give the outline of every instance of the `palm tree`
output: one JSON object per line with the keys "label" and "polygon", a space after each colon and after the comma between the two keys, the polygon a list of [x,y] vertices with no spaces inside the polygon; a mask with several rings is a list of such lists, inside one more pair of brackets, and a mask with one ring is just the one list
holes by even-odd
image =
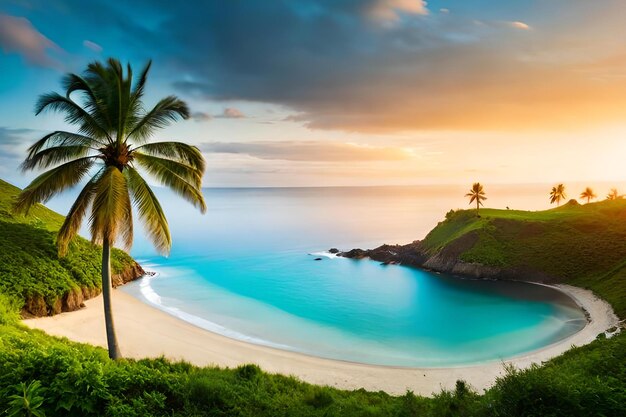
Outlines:
{"label": "palm tree", "polygon": [[483,205],[483,201],[487,199],[483,186],[479,183],[474,183],[469,193],[464,196],[470,197],[469,205],[476,201],[476,207],[478,213],[479,207]]}
{"label": "palm tree", "polygon": [[595,199],[597,197],[594,193],[592,189],[590,187],[586,187],[586,189],[580,194],[580,198],[583,199],[587,199],[587,204],[589,203],[591,199]]}
{"label": "palm tree", "polygon": [[606,197],[607,200],[615,200],[623,198],[623,196],[619,194],[618,190],[616,188],[612,188],[609,193]]}
{"label": "palm tree", "polygon": [[552,188],[552,189],[550,193],[550,203],[552,204],[556,202],[558,207],[559,205],[560,207],[560,201],[565,199],[567,197],[565,191],[565,187],[562,183]]}
{"label": "palm tree", "polygon": [[[200,189],[206,162],[198,148],[179,142],[148,142],[154,131],[182,118],[187,120],[189,113],[188,105],[173,95],[160,100],[151,110],[146,111],[142,100],[151,63],[146,65],[134,81],[130,64],[125,70],[118,60],[110,59],[105,63],[96,62],[89,64],[83,75],[67,74],[63,79],[65,94],[51,93],[41,95],[36,105],[36,115],[48,110],[64,113],[66,122],[77,126],[77,132],[57,131],[48,134],[32,145],[22,166],[23,170],[48,169],[31,182],[19,195],[14,206],[17,212],[26,213],[34,204],[48,201],[52,196],[87,180],[67,215],[57,237],[59,256],[65,255],[71,242],[75,237],[88,210],[92,243],[102,244],[102,289],[109,356],[113,359],[121,357],[115,333],[111,302],[111,280],[110,257],[111,246],[118,240],[130,249],[133,238],[133,204],[151,240],[161,253],[167,254],[171,247],[171,238],[167,221],[159,201],[142,175],[141,169],[197,207],[204,213],[207,209]],[[74,95],[79,95],[79,101],[74,100]]]}

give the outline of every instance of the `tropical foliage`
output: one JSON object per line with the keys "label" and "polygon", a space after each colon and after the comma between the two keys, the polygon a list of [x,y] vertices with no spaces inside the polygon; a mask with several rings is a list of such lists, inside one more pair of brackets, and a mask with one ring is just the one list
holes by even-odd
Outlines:
{"label": "tropical foliage", "polygon": [[171,237],[164,213],[153,191],[141,174],[142,169],[204,212],[206,207],[201,191],[201,183],[206,164],[198,148],[179,142],[148,143],[154,132],[176,120],[189,118],[189,111],[185,103],[173,95],[162,99],[151,110],[146,110],[143,101],[150,64],[146,65],[135,80],[130,65],[124,69],[119,61],[110,58],[106,63],[95,62],[89,65],[83,75],[68,74],[63,78],[64,94],[50,93],[40,96],[36,106],[36,115],[48,110],[63,113],[68,124],[77,126],[77,132],[55,131],[46,135],[32,145],[22,166],[24,170],[43,169],[48,170],[36,178],[22,191],[15,203],[15,211],[25,213],[36,204],[46,201],[54,195],[87,180],[58,232],[57,243],[60,255],[66,254],[70,243],[75,237],[88,211],[92,242],[102,244],[102,286],[107,334],[110,356],[115,359],[120,356],[114,330],[110,299],[111,295],[110,248],[117,240],[129,249],[133,239],[133,203],[149,236],[158,250],[166,254],[171,246]]}
{"label": "tropical foliage", "polygon": [[586,199],[587,201],[587,203],[589,203],[591,199],[595,199],[597,197],[591,187],[586,187],[580,195],[581,200],[582,199]]}
{"label": "tropical foliage", "polygon": [[472,204],[475,200],[476,204],[476,210],[478,211],[481,205],[483,205],[483,201],[487,200],[486,194],[483,187],[480,183],[474,183],[470,190],[465,196],[470,198],[469,204]]}
{"label": "tropical foliage", "polygon": [[615,200],[623,198],[623,196],[619,194],[618,190],[616,188],[612,188],[605,198],[608,200]]}
{"label": "tropical foliage", "polygon": [[13,394],[8,396],[9,407],[6,411],[6,414],[11,417],[25,416],[32,417],[45,417],[45,414],[41,408],[45,399],[42,395],[45,390],[39,381],[31,381],[28,385],[22,382],[15,386],[19,394]]}
{"label": "tropical foliage", "polygon": [[561,183],[552,188],[551,192],[550,193],[550,203],[553,204],[556,202],[558,207],[559,205],[560,207],[560,202],[565,199],[567,198],[565,191],[565,186]]}

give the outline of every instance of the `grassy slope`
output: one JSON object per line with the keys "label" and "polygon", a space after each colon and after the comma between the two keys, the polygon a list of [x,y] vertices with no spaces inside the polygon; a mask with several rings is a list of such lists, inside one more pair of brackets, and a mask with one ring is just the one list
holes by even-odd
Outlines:
{"label": "grassy slope", "polygon": [[482,209],[478,218],[473,210],[463,210],[449,213],[444,221],[431,231],[424,241],[425,248],[434,253],[453,244],[458,239],[471,234],[477,237],[475,244],[459,255],[463,261],[526,271],[541,271],[564,282],[591,289],[611,303],[620,317],[626,317],[626,200],[616,200],[581,205],[569,204],[550,210],[533,212],[509,210]]}
{"label": "grassy slope", "polygon": [[[0,180],[0,292],[13,296],[23,304],[34,299],[43,299],[50,310],[69,291],[84,288],[100,288],[101,254],[99,248],[82,238],[78,238],[72,245],[69,255],[63,258],[58,258],[55,243],[56,232],[63,222],[63,216],[41,205],[34,207],[27,216],[17,216],[12,213],[11,206],[14,197],[19,193],[20,189]],[[112,267],[114,273],[119,273],[133,263],[132,258],[121,250],[113,250]]]}

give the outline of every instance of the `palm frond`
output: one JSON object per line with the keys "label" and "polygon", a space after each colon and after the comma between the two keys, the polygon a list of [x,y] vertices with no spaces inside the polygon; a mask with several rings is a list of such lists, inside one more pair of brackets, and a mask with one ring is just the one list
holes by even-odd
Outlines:
{"label": "palm frond", "polygon": [[40,139],[28,148],[28,158],[33,157],[38,152],[46,147],[63,146],[73,146],[78,145],[91,147],[93,148],[107,145],[104,143],[91,137],[77,134],[65,131],[54,131]]}
{"label": "palm frond", "polygon": [[[131,98],[132,104],[141,103],[141,99],[142,99],[147,81],[147,77],[151,67],[152,61],[150,60],[144,67],[141,72],[138,79],[137,83],[135,85],[131,94]],[[133,110],[138,111],[142,109],[133,107]]]}
{"label": "palm frond", "polygon": [[136,123],[138,115],[130,111],[131,102],[132,70],[130,64],[127,64],[127,71],[125,76],[121,65],[118,60],[110,59],[109,64],[115,63],[117,66],[115,70],[117,78],[119,109],[119,116],[118,141],[124,141],[127,130],[132,128]]}
{"label": "palm frond", "polygon": [[139,153],[134,153],[135,159],[143,169],[156,178],[159,182],[168,187],[191,203],[203,213],[206,212],[206,204],[200,189],[201,183],[201,177],[199,171],[180,163]]}
{"label": "palm frond", "polygon": [[181,142],[156,142],[142,145],[136,148],[135,150],[153,156],[159,156],[178,161],[190,166],[201,172],[201,176],[205,171],[205,160],[198,148]]}
{"label": "palm frond", "polygon": [[127,179],[128,186],[132,196],[134,204],[151,240],[159,252],[165,255],[169,253],[171,246],[171,238],[168,223],[160,203],[147,183],[134,168],[129,167],[124,170],[124,174]]}
{"label": "palm frond", "polygon": [[92,201],[96,185],[105,169],[101,168],[90,180],[81,191],[66,216],[63,224],[59,230],[57,237],[57,244],[59,256],[63,256],[67,254],[69,245],[78,233],[80,229],[84,216]]}
{"label": "palm frond", "polygon": [[130,195],[130,191],[126,182],[126,178],[124,178],[124,182],[126,186],[126,192],[122,194],[121,202],[123,209],[123,215],[119,218],[119,222],[121,241],[124,247],[128,252],[132,246],[134,235],[134,229],[132,209],[132,205]]}
{"label": "palm frond", "polygon": [[202,171],[199,170],[190,165],[170,159],[162,158],[135,151],[132,154],[134,158],[139,164],[153,175],[158,178],[163,175],[174,174],[197,188],[201,188],[202,178]]}
{"label": "palm frond", "polygon": [[19,213],[27,213],[32,206],[37,203],[44,203],[55,194],[74,186],[85,176],[94,164],[95,157],[83,157],[66,163],[43,173],[32,181],[18,196],[14,204],[14,210]]}
{"label": "palm frond", "polygon": [[[108,166],[94,185],[92,211],[90,218],[90,226],[93,243],[101,243],[105,241],[112,243],[116,240],[121,227],[127,226],[131,209],[127,185],[124,177],[120,170],[112,166]],[[128,232],[122,231],[123,234]],[[124,236],[126,241],[127,236]]]}
{"label": "palm frond", "polygon": [[73,92],[80,92],[85,99],[84,102],[84,107],[87,111],[97,123],[108,131],[112,130],[111,122],[104,98],[99,96],[97,92],[92,85],[93,81],[82,77],[76,74],[70,73],[63,78],[62,83],[66,91],[66,96],[69,100]]}
{"label": "palm frond", "polygon": [[65,162],[88,155],[92,149],[87,146],[79,145],[72,145],[68,146],[62,146],[50,147],[42,150],[29,157],[22,163],[21,167],[23,171],[31,170],[37,167],[40,168],[47,168],[53,165]]}
{"label": "palm frond", "polygon": [[111,142],[111,138],[105,127],[100,125],[88,112],[72,100],[57,93],[48,93],[40,96],[35,108],[36,116],[46,110],[51,110],[65,113],[65,121],[70,124],[75,124],[79,125],[79,132],[88,136],[100,139],[106,139]]}
{"label": "palm frond", "polygon": [[189,118],[189,110],[186,103],[174,96],[168,96],[160,101],[146,114],[137,121],[128,134],[129,137],[140,143],[144,142],[156,129],[162,128],[179,119],[185,119]]}

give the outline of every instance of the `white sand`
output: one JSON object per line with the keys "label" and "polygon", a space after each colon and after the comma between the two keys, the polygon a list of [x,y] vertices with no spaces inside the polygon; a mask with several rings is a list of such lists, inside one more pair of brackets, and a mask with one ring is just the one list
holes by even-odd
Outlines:
{"label": "white sand", "polygon": [[[324,359],[252,344],[232,339],[201,329],[149,306],[122,291],[114,291],[113,299],[116,329],[122,352],[126,357],[139,358],[164,356],[171,359],[183,359],[200,366],[213,365],[232,367],[248,363],[257,363],[264,371],[293,375],[307,382],[349,389],[362,388],[375,391],[382,390],[394,394],[402,394],[409,390],[422,395],[429,395],[443,388],[452,389],[458,379],[463,379],[480,392],[492,385],[497,377],[504,373],[502,361],[465,367],[427,369],[401,368],[368,365]],[[595,296],[592,292],[571,286],[561,285],[557,287],[571,296],[589,313],[591,321],[583,330],[563,341],[527,355],[505,361],[520,369],[561,354],[574,345],[580,346],[593,341],[597,335],[616,325],[618,320],[609,304]],[[65,336],[72,340],[106,347],[106,342],[101,297],[86,301],[86,308],[73,312],[50,317],[25,320],[25,325],[43,330],[52,335]]]}

